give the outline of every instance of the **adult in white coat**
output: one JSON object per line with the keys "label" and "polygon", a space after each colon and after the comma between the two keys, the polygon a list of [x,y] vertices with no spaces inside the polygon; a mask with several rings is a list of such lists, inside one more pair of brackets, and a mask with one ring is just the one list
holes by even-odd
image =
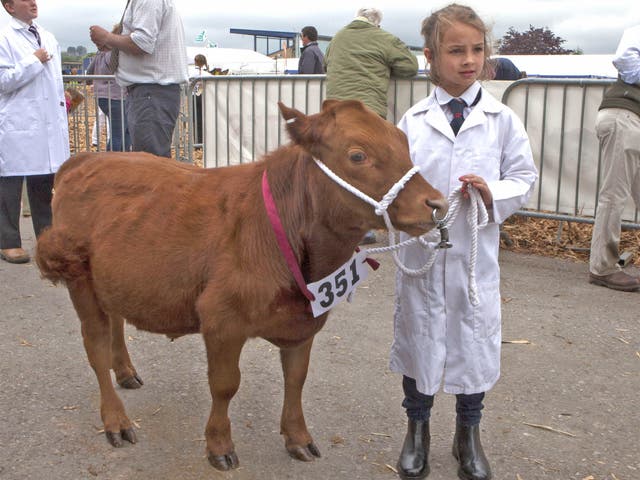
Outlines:
{"label": "adult in white coat", "polygon": [[53,35],[34,21],[38,14],[36,0],[2,0],[3,7],[12,17],[9,22],[0,32],[0,258],[13,263],[24,263],[29,261],[29,256],[22,247],[19,226],[21,191],[24,178],[26,182],[34,230],[37,237],[51,222],[51,202],[54,174],[69,155],[68,125],[61,69],[61,54],[59,45]]}
{"label": "adult in white coat", "polygon": [[[532,191],[537,175],[527,134],[521,122],[513,112],[480,86],[477,79],[486,74],[489,51],[486,26],[469,7],[451,5],[434,13],[423,22],[422,32],[425,37],[425,54],[431,67],[431,79],[437,86],[427,98],[417,103],[405,113],[398,125],[407,135],[412,160],[429,182],[447,196],[461,187],[463,194],[460,209],[448,230],[452,248],[438,251],[435,262],[424,276],[413,277],[398,270],[394,339],[391,351],[390,365],[392,370],[403,374],[404,405],[409,421],[407,432],[398,463],[400,478],[423,478],[429,473],[428,456],[430,438],[429,421],[435,394],[442,384],[445,392],[456,394],[456,431],[452,450],[459,463],[458,477],[465,480],[489,480],[491,471],[480,442],[479,427],[484,393],[497,382],[500,372],[501,320],[500,275],[498,260],[500,223],[526,203]],[[477,231],[477,255],[471,255],[472,230],[479,225],[469,225],[467,218],[471,186],[478,192],[488,214],[488,223]],[[433,250],[414,244],[400,251],[400,260],[409,268],[416,269],[424,266]],[[469,273],[475,256],[476,296],[471,295]]]}

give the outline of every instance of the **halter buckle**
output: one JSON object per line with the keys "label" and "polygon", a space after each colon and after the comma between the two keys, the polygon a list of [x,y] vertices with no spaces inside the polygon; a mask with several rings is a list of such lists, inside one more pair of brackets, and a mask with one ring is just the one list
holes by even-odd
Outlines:
{"label": "halter buckle", "polygon": [[432,214],[432,219],[436,225],[440,233],[441,239],[438,245],[438,249],[447,249],[453,246],[449,239],[448,228],[446,227],[446,223],[448,215],[446,215],[442,218],[439,219],[437,215],[437,209],[433,209]]}
{"label": "halter buckle", "polygon": [[440,225],[440,224],[436,227],[440,230],[439,231],[441,238],[440,243],[439,241],[438,248],[441,249],[447,249],[452,247],[453,246],[449,239],[448,229],[444,224]]}

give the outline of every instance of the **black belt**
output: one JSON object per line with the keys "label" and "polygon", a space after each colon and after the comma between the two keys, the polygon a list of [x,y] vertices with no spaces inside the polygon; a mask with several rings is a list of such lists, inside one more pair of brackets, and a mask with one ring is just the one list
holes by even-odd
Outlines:
{"label": "black belt", "polygon": [[157,87],[178,87],[181,85],[175,83],[169,84],[164,85],[155,83],[135,83],[126,87],[127,92],[129,93],[139,86],[145,86],[145,85]]}
{"label": "black belt", "polygon": [[142,84],[139,84],[135,83],[130,85],[129,85],[126,87],[127,93],[131,93],[133,90],[133,89]]}

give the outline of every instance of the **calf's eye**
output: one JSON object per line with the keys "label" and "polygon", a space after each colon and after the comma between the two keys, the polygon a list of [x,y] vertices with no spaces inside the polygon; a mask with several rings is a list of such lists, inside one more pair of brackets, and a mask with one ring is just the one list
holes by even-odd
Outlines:
{"label": "calf's eye", "polygon": [[349,152],[349,157],[352,162],[356,163],[360,163],[364,162],[367,158],[366,154],[363,151],[359,150],[353,150]]}

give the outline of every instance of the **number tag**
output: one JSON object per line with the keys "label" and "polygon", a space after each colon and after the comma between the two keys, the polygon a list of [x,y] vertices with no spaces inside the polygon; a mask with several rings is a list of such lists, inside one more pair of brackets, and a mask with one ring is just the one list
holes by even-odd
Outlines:
{"label": "number tag", "polygon": [[317,317],[343,301],[357,286],[362,281],[368,277],[369,270],[365,261],[366,257],[366,251],[361,251],[356,253],[342,266],[329,275],[318,281],[307,284],[308,289],[314,294],[315,300],[310,302],[314,316]]}

